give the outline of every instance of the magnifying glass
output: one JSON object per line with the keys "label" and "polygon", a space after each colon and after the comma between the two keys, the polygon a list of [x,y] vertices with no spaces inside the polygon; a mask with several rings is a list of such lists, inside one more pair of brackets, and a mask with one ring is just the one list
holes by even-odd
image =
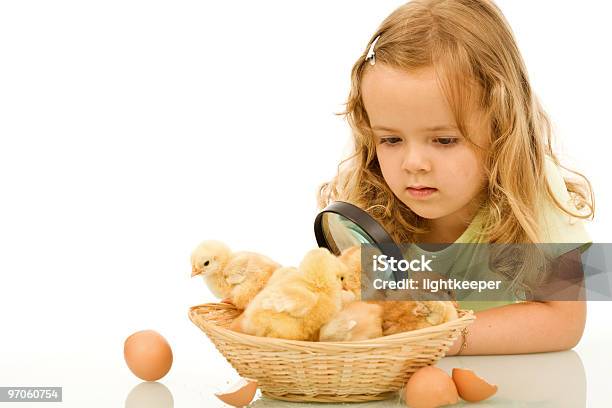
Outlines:
{"label": "magnifying glass", "polygon": [[[318,246],[326,248],[335,255],[339,255],[346,249],[356,245],[367,244],[377,247],[384,255],[395,258],[398,262],[404,258],[399,247],[383,227],[372,217],[368,213],[356,206],[347,202],[335,201],[330,204],[317,215],[314,226]],[[396,283],[402,279],[400,270],[394,270],[393,275]]]}

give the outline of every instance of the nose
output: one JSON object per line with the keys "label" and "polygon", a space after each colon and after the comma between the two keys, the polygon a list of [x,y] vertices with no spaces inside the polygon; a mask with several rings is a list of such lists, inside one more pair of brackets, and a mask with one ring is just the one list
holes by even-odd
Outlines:
{"label": "nose", "polygon": [[402,169],[411,173],[428,172],[431,170],[431,163],[429,159],[425,148],[420,147],[415,143],[405,147],[403,162],[402,160]]}

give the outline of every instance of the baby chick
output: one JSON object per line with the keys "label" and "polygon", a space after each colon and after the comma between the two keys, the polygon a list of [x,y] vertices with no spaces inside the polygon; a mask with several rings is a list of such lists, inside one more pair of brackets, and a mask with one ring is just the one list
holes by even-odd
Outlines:
{"label": "baby chick", "polygon": [[[403,290],[375,290],[367,274],[362,274],[361,261],[361,246],[357,245],[344,250],[339,258],[348,268],[349,272],[343,282],[344,289],[352,291],[357,299],[368,299],[367,303],[380,306],[382,310],[382,324],[383,336],[438,325],[458,318],[454,291],[441,292],[434,295],[420,292],[408,293]],[[419,287],[423,286],[422,279],[442,279],[441,275],[430,272],[426,274],[413,273],[412,278],[419,281]],[[419,298],[442,299],[440,300],[406,300],[415,297],[420,293]],[[328,326],[333,326],[331,321]],[[367,280],[362,283],[361,279]]]}
{"label": "baby chick", "polygon": [[383,336],[382,325],[382,316],[383,308],[379,305],[359,301],[355,301],[348,304],[330,321],[321,327],[319,335],[319,341],[351,341],[364,340]]}
{"label": "baby chick", "polygon": [[458,314],[452,302],[448,301],[415,301],[405,300],[401,301],[393,300],[385,301],[373,301],[367,302],[382,306],[382,329],[385,336],[402,332],[420,329],[441,324],[458,318]]}
{"label": "baby chick", "polygon": [[231,330],[238,332],[243,332],[242,326],[242,322],[244,318],[244,312],[241,314],[232,321],[228,327]]}
{"label": "baby chick", "polygon": [[[352,292],[355,300],[367,299],[372,300],[381,300],[386,298],[385,291],[375,289],[370,274],[366,273],[362,274],[361,245],[355,245],[344,250],[338,257],[347,267],[348,271],[345,275],[343,281],[343,290]],[[346,298],[350,297],[345,295]]]}
{"label": "baby chick", "polygon": [[308,252],[303,259],[298,268],[284,267],[277,270],[262,291],[258,293],[245,310],[242,322],[242,328],[245,333],[260,336],[299,340],[316,340],[320,327],[331,319],[341,308],[341,282],[340,277],[346,270],[345,265],[327,250],[322,248],[318,248]]}
{"label": "baby chick", "polygon": [[228,246],[219,241],[210,240],[202,242],[193,252],[191,256],[192,272],[191,277],[201,275],[212,293],[218,298],[227,299],[239,309],[244,309],[257,293],[263,288],[273,272],[281,266],[266,256],[257,253],[244,251],[232,252]]}
{"label": "baby chick", "polygon": [[[458,318],[457,306],[454,291],[441,291],[434,293],[424,290],[416,290],[409,293],[404,290],[388,290],[384,292],[386,300],[372,300],[371,303],[380,305],[383,309],[383,335],[389,335],[438,325]],[[412,272],[410,277],[418,282],[418,287],[423,287],[423,279],[442,279],[441,275],[431,272],[424,273]]]}
{"label": "baby chick", "polygon": [[341,279],[342,281],[343,290],[351,291],[354,295],[355,299],[359,300],[361,297],[361,251],[360,245],[355,245],[344,250],[338,257],[347,267],[347,271]]}

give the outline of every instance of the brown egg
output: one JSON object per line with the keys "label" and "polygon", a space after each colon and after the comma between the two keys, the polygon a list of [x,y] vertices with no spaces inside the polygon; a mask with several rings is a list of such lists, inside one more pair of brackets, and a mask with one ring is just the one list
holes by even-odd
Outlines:
{"label": "brown egg", "polygon": [[498,388],[496,385],[492,385],[486,382],[485,380],[478,376],[471,370],[457,368],[453,368],[452,374],[452,378],[455,384],[461,398],[470,402],[476,402],[481,401],[490,397],[496,393]]}
{"label": "brown egg", "polygon": [[459,399],[456,387],[450,376],[443,370],[434,366],[426,366],[416,371],[409,379],[403,391],[404,399],[408,407],[415,408],[432,408],[439,407],[444,405],[457,403]]}
{"label": "brown egg", "polygon": [[139,378],[148,381],[155,381],[160,379],[167,374],[171,367],[173,360],[172,350],[165,338],[155,331],[151,330],[143,330],[135,333],[128,337],[124,344],[124,358],[130,370]]}
{"label": "brown egg", "polygon": [[254,397],[257,390],[257,381],[245,378],[242,378],[230,387],[227,391],[223,392],[215,393],[218,398],[227,404],[237,407],[242,407],[248,405]]}

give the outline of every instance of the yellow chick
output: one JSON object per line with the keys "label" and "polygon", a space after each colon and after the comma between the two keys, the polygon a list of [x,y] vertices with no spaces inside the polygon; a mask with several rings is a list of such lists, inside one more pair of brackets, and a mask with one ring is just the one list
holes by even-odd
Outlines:
{"label": "yellow chick", "polygon": [[347,271],[342,278],[342,282],[343,290],[347,290],[353,292],[355,299],[358,300],[361,298],[361,249],[359,245],[346,248],[338,257],[347,267]]}
{"label": "yellow chick", "polygon": [[408,301],[389,300],[385,301],[369,301],[368,303],[379,305],[382,307],[382,323],[383,335],[389,335],[438,325],[458,318],[458,314],[452,302],[448,301]]}
{"label": "yellow chick", "polygon": [[[362,274],[361,245],[355,245],[344,250],[338,258],[348,267],[348,272],[343,282],[343,289],[348,290],[353,292],[356,300],[366,299],[371,300],[404,300],[416,298],[420,300],[450,300],[457,309],[458,307],[454,290],[442,290],[434,294],[421,292],[418,296],[416,291],[412,293],[407,293],[403,290],[380,290],[374,289],[372,277],[367,274]],[[418,282],[418,287],[423,287],[423,279],[436,280],[444,280],[444,276],[434,272],[411,272],[411,278]]]}
{"label": "yellow chick", "polygon": [[[375,300],[381,300],[386,298],[385,291],[381,290],[375,290],[372,281],[372,277],[362,273],[361,245],[355,245],[344,250],[338,258],[347,266],[348,270],[343,279],[343,290],[352,292],[353,296],[353,300],[360,300],[364,299]],[[345,298],[350,298],[350,296],[345,296]]]}
{"label": "yellow chick", "polygon": [[340,277],[346,270],[345,265],[327,250],[322,248],[318,248],[308,252],[303,259],[298,268],[284,267],[277,270],[262,291],[256,295],[245,311],[241,326],[245,333],[258,336],[282,338],[296,340],[317,340],[319,328],[331,319],[341,308],[342,302]]}
{"label": "yellow chick", "polygon": [[238,332],[243,332],[242,325],[242,321],[244,318],[244,312],[237,317],[229,324],[228,329]]}
{"label": "yellow chick", "polygon": [[383,336],[382,323],[382,316],[383,308],[379,305],[359,301],[355,301],[348,304],[330,321],[321,327],[319,335],[319,341],[353,341],[370,339]]}
{"label": "yellow chick", "polygon": [[[440,299],[442,300],[429,300],[415,301],[406,299],[416,295],[416,293],[410,294],[400,290],[395,291],[391,290],[381,291],[374,290],[371,282],[365,282],[365,285],[361,285],[361,278],[369,278],[361,273],[361,247],[358,245],[345,249],[339,257],[347,266],[350,271],[343,284],[345,289],[353,291],[358,299],[372,299],[367,303],[376,304],[382,307],[383,325],[383,334],[388,335],[438,325],[458,318],[457,307],[454,291],[447,291],[429,295],[429,298]],[[422,279],[442,279],[441,275],[432,272],[425,274],[413,273],[412,278],[420,282],[418,287],[422,287]],[[425,299],[429,294],[421,294]]]}
{"label": "yellow chick", "polygon": [[201,275],[208,287],[215,296],[222,299],[227,299],[239,309],[245,309],[248,304],[265,285],[274,271],[282,266],[265,256],[257,253],[244,251],[232,252],[228,246],[219,241],[209,240],[198,245],[191,255],[192,277]]}

